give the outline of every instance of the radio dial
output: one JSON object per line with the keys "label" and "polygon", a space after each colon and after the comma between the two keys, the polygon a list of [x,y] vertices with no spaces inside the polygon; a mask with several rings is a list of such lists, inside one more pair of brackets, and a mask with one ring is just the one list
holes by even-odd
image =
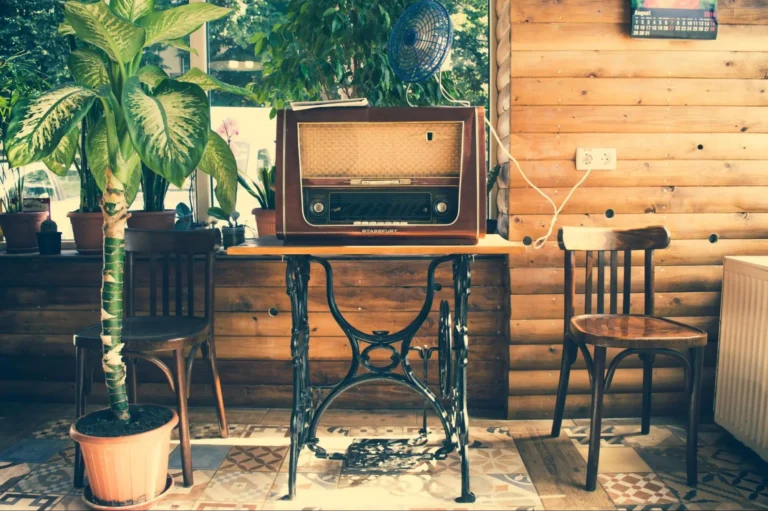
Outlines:
{"label": "radio dial", "polygon": [[448,203],[442,200],[439,200],[435,205],[435,209],[436,213],[440,214],[444,214],[448,211],[449,207]]}
{"label": "radio dial", "polygon": [[319,201],[315,201],[311,204],[311,208],[313,212],[314,213],[318,215],[319,215],[323,213],[325,209],[323,202]]}

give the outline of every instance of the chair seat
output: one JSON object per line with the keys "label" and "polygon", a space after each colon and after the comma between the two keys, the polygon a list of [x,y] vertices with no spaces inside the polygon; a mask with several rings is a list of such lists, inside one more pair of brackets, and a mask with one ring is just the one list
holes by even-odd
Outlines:
{"label": "chair seat", "polygon": [[661,348],[688,348],[705,346],[707,342],[707,333],[696,328],[663,318],[639,315],[596,314],[575,316],[571,319],[570,332],[576,342],[607,347],[644,349]]}
{"label": "chair seat", "polygon": [[[126,345],[126,349],[133,351],[166,351],[200,343],[207,338],[209,331],[209,319],[180,316],[140,316],[125,318],[123,322],[122,340]],[[100,336],[101,332],[101,325],[97,324],[75,333],[74,341],[76,346],[88,349],[101,349],[102,343]]]}

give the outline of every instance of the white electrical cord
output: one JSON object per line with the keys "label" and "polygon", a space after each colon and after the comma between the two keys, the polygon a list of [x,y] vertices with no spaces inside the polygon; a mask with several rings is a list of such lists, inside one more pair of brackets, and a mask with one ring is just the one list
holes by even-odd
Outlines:
{"label": "white electrical cord", "polygon": [[[528,185],[549,202],[553,209],[553,215],[547,234],[534,241],[533,245],[534,249],[541,249],[552,234],[558,217],[561,212],[576,190],[588,177],[593,169],[589,168],[584,175],[571,190],[558,208],[555,203],[548,195],[530,181],[515,158],[511,154],[509,150],[505,147],[493,126],[486,116],[484,120],[488,127],[498,146],[504,153],[515,165],[518,171]],[[435,76],[442,94],[447,101],[467,107],[470,106],[470,102],[465,100],[458,100],[452,97],[448,91],[443,87],[441,76],[443,71],[439,71]],[[405,95],[409,105],[408,94],[410,91],[410,83]]]}

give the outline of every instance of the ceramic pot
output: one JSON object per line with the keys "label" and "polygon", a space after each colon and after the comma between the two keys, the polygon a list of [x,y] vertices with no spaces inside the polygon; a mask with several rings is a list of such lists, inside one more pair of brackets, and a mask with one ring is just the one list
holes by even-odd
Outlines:
{"label": "ceramic pot", "polygon": [[61,254],[61,242],[62,232],[36,232],[38,242],[39,252],[42,255],[56,255]]}
{"label": "ceramic pot", "polygon": [[276,210],[271,210],[259,208],[252,209],[252,214],[254,214],[256,221],[258,237],[272,236],[276,236]]}
{"label": "ceramic pot", "polygon": [[77,251],[82,254],[100,254],[103,250],[103,214],[100,212],[84,213],[76,212],[70,212],[67,215],[72,225],[75,243]]}
{"label": "ceramic pot", "polygon": [[234,246],[242,244],[245,242],[245,227],[241,225],[233,228],[228,227],[224,227],[221,229],[222,235],[223,245],[225,249],[231,246]]}
{"label": "ceramic pot", "polygon": [[169,422],[159,428],[135,435],[116,437],[94,437],[78,432],[74,423],[70,429],[70,436],[80,445],[88,476],[90,492],[97,501],[102,509],[107,506],[116,507],[131,506],[153,500],[166,490],[168,474],[168,461],[171,432],[178,422],[178,414],[172,410],[173,415]]}
{"label": "ceramic pot", "polygon": [[130,211],[131,215],[127,222],[127,227],[132,229],[153,230],[173,230],[174,228],[176,213],[174,210],[165,210],[160,212]]}
{"label": "ceramic pot", "polygon": [[6,249],[8,253],[15,253],[38,252],[38,246],[36,233],[40,231],[40,226],[48,217],[48,211],[41,211],[39,212],[0,213],[0,228],[3,232],[6,240]]}

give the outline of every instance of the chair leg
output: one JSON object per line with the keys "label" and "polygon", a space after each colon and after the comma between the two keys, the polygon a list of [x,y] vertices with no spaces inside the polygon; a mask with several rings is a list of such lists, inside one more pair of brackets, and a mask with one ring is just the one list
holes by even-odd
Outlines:
{"label": "chair leg", "polygon": [[703,369],[704,347],[690,349],[691,371],[690,405],[689,412],[689,421],[687,433],[687,485],[694,488],[697,484],[697,463],[698,431],[700,411],[701,387],[703,375]]}
{"label": "chair leg", "polygon": [[641,433],[644,435],[649,434],[650,430],[652,395],[653,364],[655,360],[654,354],[650,353],[644,353],[639,356],[643,362],[643,386],[642,409],[642,414]]}
{"label": "chair leg", "polygon": [[595,346],[593,360],[591,416],[589,446],[587,467],[586,490],[593,492],[596,488],[600,449],[601,435],[602,410],[603,402],[605,373],[606,351],[606,347]]}
{"label": "chair leg", "polygon": [[[76,420],[84,415],[86,411],[86,390],[85,377],[87,372],[86,365],[86,353],[84,349],[77,347],[75,348],[76,360],[76,409],[75,418]],[[79,443],[75,442],[74,467],[74,475],[73,486],[76,488],[84,488],[85,465]]]}
{"label": "chair leg", "polygon": [[193,475],[188,413],[186,375],[186,359],[182,349],[175,350],[176,372],[176,390],[178,406],[180,448],[184,485],[190,488],[193,484]]}
{"label": "chair leg", "polygon": [[228,427],[225,410],[222,390],[220,378],[217,366],[216,355],[215,349],[212,342],[209,342],[207,350],[203,350],[208,361],[211,373],[211,383],[214,396],[215,397],[221,438],[228,438]]}
{"label": "chair leg", "polygon": [[570,372],[571,366],[575,360],[577,353],[577,346],[570,338],[566,337],[564,341],[562,354],[560,375],[553,421],[551,432],[552,437],[559,437],[561,428],[568,388]]}
{"label": "chair leg", "polygon": [[129,381],[128,388],[129,404],[137,404],[137,383],[136,366],[136,362],[137,362],[135,358],[127,358],[126,361],[128,379]]}

